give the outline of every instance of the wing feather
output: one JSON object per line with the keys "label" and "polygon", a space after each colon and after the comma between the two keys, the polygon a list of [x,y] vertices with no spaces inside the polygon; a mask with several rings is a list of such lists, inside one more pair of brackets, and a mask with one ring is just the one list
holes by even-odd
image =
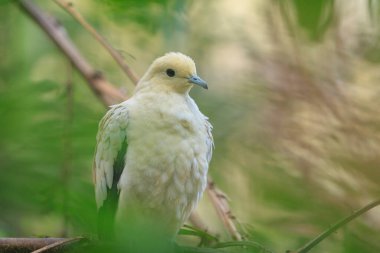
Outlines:
{"label": "wing feather", "polygon": [[206,144],[208,148],[208,150],[206,156],[208,162],[210,162],[212,157],[213,147],[214,149],[214,143],[212,133],[212,128],[213,128],[210,122],[209,122],[207,117],[205,115],[205,126],[207,134],[206,139]]}
{"label": "wing feather", "polygon": [[126,131],[128,124],[128,107],[124,104],[120,104],[114,106],[108,111],[99,124],[99,129],[97,137],[97,144],[95,153],[95,157],[93,165],[93,170],[95,182],[95,189],[96,201],[98,209],[98,228],[100,237],[105,238],[113,238],[113,224],[116,211],[119,192],[117,186],[119,180],[125,164],[125,158],[127,150],[127,138]]}
{"label": "wing feather", "polygon": [[[115,169],[119,172],[124,168],[115,168],[115,164],[121,164],[117,160],[119,153],[127,139],[126,130],[128,123],[128,110],[126,106],[122,104],[114,106],[108,111],[99,124],[99,130],[97,136],[97,143],[93,168],[93,172],[95,175],[95,183],[97,207],[100,208],[105,200],[106,200],[108,191],[112,188],[114,182],[120,178],[115,178]],[[118,158],[125,159],[125,154],[124,153],[123,156]]]}

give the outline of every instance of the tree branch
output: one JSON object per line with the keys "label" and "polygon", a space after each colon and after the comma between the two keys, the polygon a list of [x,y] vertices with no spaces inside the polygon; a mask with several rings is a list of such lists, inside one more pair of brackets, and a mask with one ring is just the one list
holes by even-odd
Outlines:
{"label": "tree branch", "polygon": [[81,54],[69,38],[65,30],[56,19],[47,15],[29,1],[25,0],[20,0],[19,3],[20,8],[36,22],[46,33],[66,56],[85,79],[93,91],[105,105],[109,105],[120,102],[126,99],[124,95],[107,81],[100,72],[94,69]]}
{"label": "tree branch", "polygon": [[[77,237],[73,238],[0,238],[0,253],[48,253],[71,252],[121,252],[119,247],[117,245],[98,241],[94,241],[81,237]],[[182,246],[176,245],[175,252],[180,253],[219,253],[226,252],[215,248],[205,248]]]}
{"label": "tree branch", "polygon": [[[54,245],[55,249],[60,246],[61,248],[65,245],[77,242],[85,239],[81,237],[76,238],[69,238],[71,239],[63,238],[0,238],[0,253],[26,253],[35,252],[35,251],[46,247],[50,245]],[[50,252],[45,250],[44,252]]]}
{"label": "tree branch", "polygon": [[59,249],[61,249],[68,246],[69,245],[71,246],[76,243],[85,240],[85,238],[81,237],[77,237],[73,238],[70,238],[61,240],[45,246],[36,250],[35,250],[30,253],[46,253],[54,251],[52,250],[56,251]]}
{"label": "tree branch", "polygon": [[135,86],[138,82],[138,77],[126,63],[123,58],[118,51],[117,51],[107,42],[105,38],[100,35],[83,17],[78,11],[74,8],[73,3],[65,0],[53,0],[66,11],[92,35],[109,53],[121,68]]}

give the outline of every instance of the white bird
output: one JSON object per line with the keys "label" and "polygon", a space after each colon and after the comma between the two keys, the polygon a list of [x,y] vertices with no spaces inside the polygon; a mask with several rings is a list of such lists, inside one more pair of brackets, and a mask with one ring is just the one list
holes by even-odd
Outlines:
{"label": "white bird", "polygon": [[116,237],[121,238],[121,228],[133,228],[135,233],[138,229],[152,229],[152,224],[157,225],[157,229],[166,236],[172,239],[189,216],[201,197],[207,183],[207,173],[213,149],[212,127],[207,118],[199,110],[193,99],[188,94],[194,84],[207,89],[207,83],[197,76],[195,64],[191,58],[183,54],[171,52],[155,60],[151,65],[137,85],[134,95],[125,102],[112,106],[100,122],[94,161],[94,173],[96,201],[99,212],[99,228],[103,238],[112,237],[116,228]]}

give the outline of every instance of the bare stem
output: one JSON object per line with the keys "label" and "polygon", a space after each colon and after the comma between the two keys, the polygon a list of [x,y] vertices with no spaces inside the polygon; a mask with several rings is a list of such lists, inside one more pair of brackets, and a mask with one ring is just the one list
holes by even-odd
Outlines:
{"label": "bare stem", "polygon": [[351,221],[364,213],[377,206],[380,205],[380,199],[371,203],[356,211],[347,217],[339,221],[335,224],[323,232],[304,246],[296,251],[298,253],[304,253],[308,252],[326,238],[331,234]]}
{"label": "bare stem", "polygon": [[212,203],[224,225],[231,236],[234,240],[241,241],[242,237],[237,228],[234,222],[236,219],[232,214],[232,213],[229,206],[226,195],[220,190],[217,188],[211,178],[208,178],[208,186],[206,190],[209,196]]}
{"label": "bare stem", "polygon": [[138,77],[126,63],[120,53],[111,46],[103,36],[100,35],[86,20],[74,7],[73,3],[65,0],[53,0],[65,10],[79,23],[105,48],[121,68],[132,82],[135,86],[138,82]]}

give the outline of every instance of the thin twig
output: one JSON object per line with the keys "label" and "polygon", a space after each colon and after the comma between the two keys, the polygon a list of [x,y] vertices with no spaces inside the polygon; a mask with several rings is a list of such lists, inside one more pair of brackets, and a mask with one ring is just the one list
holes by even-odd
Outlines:
{"label": "thin twig", "polygon": [[380,205],[380,199],[371,203],[356,211],[347,217],[339,221],[335,224],[323,232],[304,246],[296,251],[298,253],[304,253],[308,252],[326,238],[331,234],[351,221],[364,213],[377,206]]}
{"label": "thin twig", "polygon": [[42,11],[30,1],[24,0],[18,1],[20,8],[34,20],[46,33],[49,36],[85,79],[93,91],[105,105],[109,105],[120,102],[126,99],[124,95],[107,81],[100,72],[95,70],[80,53],[78,50],[69,38],[63,26],[61,26],[57,20],[49,16]]}
{"label": "thin twig", "polygon": [[226,195],[220,190],[216,187],[214,182],[209,177],[208,180],[208,186],[206,190],[209,196],[212,203],[224,225],[227,229],[229,233],[234,240],[241,241],[242,237],[237,228],[234,222],[236,219],[232,214],[228,203]]}
{"label": "thin twig", "polygon": [[67,244],[72,244],[78,242],[79,242],[85,239],[84,237],[77,237],[73,238],[70,238],[62,240],[56,242],[43,247],[37,250],[32,251],[31,253],[39,253],[48,252],[53,249],[58,248],[59,248],[69,245]]}
{"label": "thin twig", "polygon": [[73,3],[65,0],[53,0],[71,15],[79,23],[104,47],[118,64],[135,86],[138,82],[138,77],[126,63],[120,53],[111,46],[103,36],[100,35],[86,20],[74,7]]}

